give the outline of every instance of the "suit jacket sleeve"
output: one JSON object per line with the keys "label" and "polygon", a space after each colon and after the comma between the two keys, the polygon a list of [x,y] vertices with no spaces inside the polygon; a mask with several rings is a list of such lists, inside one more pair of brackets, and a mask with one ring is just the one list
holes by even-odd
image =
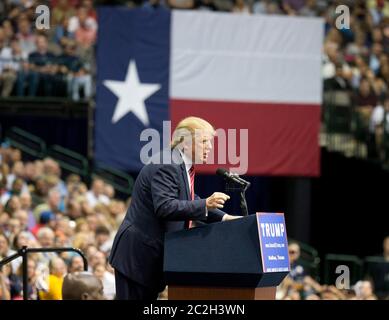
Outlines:
{"label": "suit jacket sleeve", "polygon": [[[206,222],[208,223],[217,222],[221,221],[224,215],[227,214],[227,213],[219,209],[214,209],[212,210],[208,210],[208,214]],[[195,195],[195,199],[202,199],[197,195]]]}
{"label": "suit jacket sleeve", "polygon": [[190,219],[193,220],[206,220],[206,199],[199,199],[191,201],[189,200],[179,200],[179,188],[178,181],[180,181],[179,173],[176,167],[168,165],[164,165],[159,168],[152,179],[151,190],[154,209],[157,216],[166,220],[171,220],[182,221]]}

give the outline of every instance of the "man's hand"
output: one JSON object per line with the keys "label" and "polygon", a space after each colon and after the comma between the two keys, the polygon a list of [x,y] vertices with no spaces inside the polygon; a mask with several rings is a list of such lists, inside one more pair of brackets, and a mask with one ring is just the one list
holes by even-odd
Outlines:
{"label": "man's hand", "polygon": [[234,215],[225,214],[222,219],[222,221],[229,221],[241,218],[243,218],[243,216],[232,216]]}
{"label": "man's hand", "polygon": [[212,210],[218,208],[223,208],[225,201],[226,201],[231,198],[230,197],[230,196],[220,192],[216,192],[206,199],[206,206],[208,210]]}

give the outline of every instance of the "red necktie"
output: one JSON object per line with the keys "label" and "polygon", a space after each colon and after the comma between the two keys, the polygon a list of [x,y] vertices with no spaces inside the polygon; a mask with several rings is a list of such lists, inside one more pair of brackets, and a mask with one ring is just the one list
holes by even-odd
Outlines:
{"label": "red necktie", "polygon": [[[193,202],[194,198],[194,186],[195,170],[193,164],[189,170],[190,184],[190,193],[191,199]],[[192,220],[188,220],[186,224],[186,228],[191,228],[192,226]]]}

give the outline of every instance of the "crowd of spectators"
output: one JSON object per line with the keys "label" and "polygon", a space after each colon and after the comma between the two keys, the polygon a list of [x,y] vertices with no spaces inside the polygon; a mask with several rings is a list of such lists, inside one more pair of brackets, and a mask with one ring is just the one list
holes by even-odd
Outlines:
{"label": "crowd of spectators", "polygon": [[[113,270],[106,261],[110,250],[114,236],[124,216],[128,202],[116,199],[114,188],[99,178],[95,178],[88,187],[78,175],[69,174],[64,182],[58,163],[50,158],[23,162],[19,150],[11,148],[0,148],[0,154],[2,159],[0,174],[0,260],[13,254],[24,246],[44,248],[55,247],[73,247],[81,249],[86,255],[89,271],[102,281],[105,299],[113,299],[115,294],[115,286]],[[61,299],[61,289],[64,276],[68,273],[80,272],[84,270],[83,258],[74,252],[59,253],[49,252],[47,253],[30,253],[28,261],[28,295],[30,299]],[[22,258],[18,258],[3,267],[0,273],[0,299],[22,299]]]}
{"label": "crowd of spectators", "polygon": [[[29,254],[27,270],[28,280],[28,298],[34,300],[62,300],[64,278],[68,275],[69,288],[84,277],[96,293],[90,294],[81,291],[76,293],[69,289],[69,299],[77,297],[115,299],[115,281],[113,270],[106,261],[111,249],[113,238],[124,216],[131,199],[125,201],[116,199],[114,187],[98,177],[92,180],[89,188],[78,175],[68,174],[64,180],[59,164],[51,158],[31,161],[22,161],[22,153],[18,150],[7,146],[0,148],[1,161],[0,170],[0,260],[13,254],[24,246],[32,248],[72,247],[81,249],[86,256],[89,275],[78,275],[84,271],[83,258],[74,252],[55,253],[55,252]],[[348,299],[368,300],[380,298],[384,300],[389,293],[389,286],[378,296],[374,291],[374,286],[371,278],[362,279],[347,289],[340,289],[333,285],[321,284],[309,275],[309,271],[301,264],[300,247],[297,243],[291,242],[288,249],[291,268],[290,273],[277,289],[277,299],[293,300]],[[0,270],[0,300],[20,300],[23,296],[21,258],[17,258]],[[389,265],[389,235],[383,242],[382,262]],[[385,268],[382,279],[389,276],[389,269]],[[167,290],[161,294],[160,299],[167,299]],[[101,281],[103,292],[98,284],[97,278]]]}
{"label": "crowd of spectators", "polygon": [[364,272],[364,277],[351,284],[351,279],[345,279],[339,283],[327,284],[322,284],[309,274],[311,273],[304,266],[301,256],[301,250],[299,244],[295,242],[290,242],[288,247],[290,266],[290,273],[277,288],[276,298],[279,300],[389,300],[389,235],[383,240],[383,254],[376,257],[381,259],[379,268],[373,269],[368,272]]}
{"label": "crowd of spectators", "polygon": [[[76,175],[67,176],[65,182],[57,162],[49,158],[42,160],[23,162],[21,152],[11,148],[1,148],[0,195],[0,259],[10,255],[25,245],[32,247],[79,247],[87,256],[90,271],[102,281],[106,299],[114,298],[114,276],[107,260],[113,237],[129,204],[115,198],[115,191],[112,186],[97,177],[89,186]],[[389,132],[389,2],[381,0],[353,1],[305,0],[122,0],[115,2],[130,7],[142,7],[148,10],[167,9],[191,9],[230,12],[237,14],[279,14],[295,16],[322,17],[325,21],[325,31],[322,73],[325,91],[340,91],[349,96],[354,119],[362,132],[370,157],[384,159],[386,136]],[[96,5],[107,1],[77,0],[59,0],[47,1],[25,0],[6,0],[0,2],[0,97],[19,96],[63,96],[76,101],[93,97],[95,69],[94,54],[98,27]],[[83,271],[82,258],[72,253],[31,254],[28,265],[29,299],[60,299],[64,274]],[[290,250],[292,265],[292,272],[279,288],[277,296],[281,299],[376,299],[371,281],[363,280],[353,285],[353,290],[340,290],[333,286],[321,285],[303,271],[297,263],[299,249],[297,244],[292,244]],[[0,299],[22,299],[21,273],[21,259],[16,259],[0,271]],[[47,4],[51,9],[50,30],[38,30],[35,26],[35,7],[40,4]],[[335,10],[339,4],[346,4],[350,10],[350,28],[337,28],[335,22],[338,15]],[[389,239],[387,253],[389,257]]]}
{"label": "crowd of spectators", "polygon": [[[64,97],[77,101],[81,99],[88,99],[93,96],[94,50],[97,33],[97,19],[92,0],[69,1],[65,0],[47,1],[39,1],[7,0],[0,3],[0,97],[16,96],[21,97],[51,96]],[[36,28],[36,17],[35,8],[41,4],[49,5],[50,11],[50,29]]]}
{"label": "crowd of spectators", "polygon": [[[389,101],[385,102],[388,95],[389,73],[389,2],[382,0],[199,0],[118,0],[114,1],[66,0],[39,1],[35,0],[5,0],[0,3],[0,93],[1,97],[18,96],[57,96],[67,97],[76,101],[93,98],[95,89],[95,61],[94,54],[98,28],[96,6],[106,4],[117,4],[129,7],[142,7],[148,10],[169,9],[189,9],[230,12],[237,14],[270,14],[310,17],[322,17],[325,22],[325,40],[323,46],[323,78],[325,91],[343,91],[350,97],[350,129],[358,141],[366,144],[368,157],[389,161]],[[50,7],[50,29],[38,30],[35,26],[35,7],[44,3]],[[347,5],[350,11],[349,27],[336,28],[336,20],[339,15],[336,11],[337,5]]]}

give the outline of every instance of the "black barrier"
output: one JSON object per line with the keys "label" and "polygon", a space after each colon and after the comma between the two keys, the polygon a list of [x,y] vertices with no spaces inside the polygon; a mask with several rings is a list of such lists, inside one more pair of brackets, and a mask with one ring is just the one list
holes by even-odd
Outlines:
{"label": "black barrier", "polygon": [[84,271],[88,271],[88,263],[86,258],[81,250],[74,248],[29,248],[26,246],[24,246],[14,254],[0,261],[0,269],[4,265],[8,263],[21,256],[22,257],[23,281],[23,300],[28,300],[28,274],[27,270],[28,262],[28,253],[47,252],[58,252],[56,253],[72,251],[78,253],[82,257],[84,264]]}

